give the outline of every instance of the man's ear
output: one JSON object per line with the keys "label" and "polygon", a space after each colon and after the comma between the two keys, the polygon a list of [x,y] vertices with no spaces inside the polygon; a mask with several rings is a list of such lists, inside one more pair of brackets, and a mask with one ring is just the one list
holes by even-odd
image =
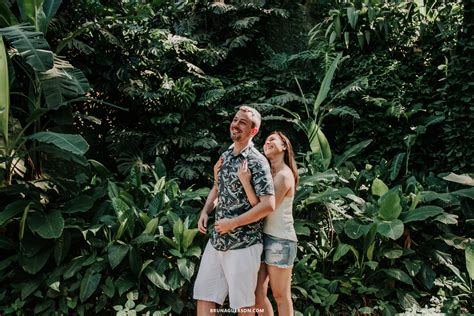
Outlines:
{"label": "man's ear", "polygon": [[255,128],[252,128],[251,132],[253,137],[254,136],[258,133],[259,129],[256,127],[254,127]]}

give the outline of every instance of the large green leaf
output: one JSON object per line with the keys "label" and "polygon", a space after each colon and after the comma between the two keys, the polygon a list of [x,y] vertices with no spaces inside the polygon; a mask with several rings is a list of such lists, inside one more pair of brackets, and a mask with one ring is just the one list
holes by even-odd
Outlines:
{"label": "large green leaf", "polygon": [[29,201],[25,200],[18,200],[7,205],[1,213],[0,211],[0,227],[7,223],[10,219],[19,214],[23,212],[25,209],[30,203]]}
{"label": "large green leaf", "polygon": [[407,223],[417,221],[422,221],[428,218],[436,216],[441,214],[445,211],[440,207],[432,205],[428,205],[426,206],[422,206],[411,211],[406,212],[402,213],[401,217],[404,223]]}
{"label": "large green leaf", "polygon": [[53,68],[53,54],[48,43],[41,32],[37,32],[33,26],[21,24],[22,25],[16,25],[4,28],[0,28],[0,34],[4,35],[9,42],[15,47],[18,52],[34,70],[43,72]]}
{"label": "large green leaf", "polygon": [[44,33],[46,28],[46,16],[43,10],[43,0],[17,0],[17,2],[23,22],[26,22],[36,26],[36,30]]}
{"label": "large green leaf", "polygon": [[71,235],[67,230],[63,230],[63,234],[57,239],[56,238],[54,249],[54,259],[56,263],[57,266],[59,266],[61,262],[65,259],[69,251],[71,244]]}
{"label": "large green leaf", "polygon": [[101,276],[101,274],[96,272],[95,271],[95,270],[91,268],[89,269],[88,269],[83,278],[81,282],[80,289],[79,297],[81,302],[85,302],[96,290],[100,282]]}
{"label": "large green leaf", "polygon": [[370,140],[366,140],[362,141],[346,150],[342,155],[338,157],[335,161],[334,167],[337,168],[350,158],[357,155],[366,147],[373,141],[369,139]]}
{"label": "large green leaf", "polygon": [[472,242],[468,244],[465,250],[465,255],[466,267],[471,280],[474,280],[474,242]]}
{"label": "large green leaf", "polygon": [[[61,4],[62,0],[44,0],[43,6],[43,10],[45,14],[47,22],[49,22],[54,15],[55,15]],[[46,33],[46,29],[42,32]]]}
{"label": "large green leaf", "polygon": [[10,98],[9,84],[8,65],[5,43],[4,45],[3,38],[0,34],[0,132],[6,145],[8,142],[8,124],[9,120]]}
{"label": "large green leaf", "polygon": [[369,230],[370,229],[370,225],[360,223],[359,221],[352,219],[348,221],[347,221],[344,226],[344,231],[349,238],[353,239],[357,239],[362,236],[366,234]]}
{"label": "large green leaf", "polygon": [[147,266],[144,270],[144,272],[146,276],[153,284],[159,288],[166,290],[169,289],[169,285],[167,284],[165,276],[163,275],[158,274],[158,272],[149,266]]}
{"label": "large green leaf", "polygon": [[113,269],[120,264],[120,263],[128,253],[130,247],[127,245],[120,244],[122,245],[113,245],[109,248],[108,253],[108,257],[110,265]]}
{"label": "large green leaf", "polygon": [[178,259],[177,262],[178,268],[181,274],[187,281],[191,281],[191,279],[194,274],[195,269],[195,265],[191,260],[187,259]]}
{"label": "large green leaf", "polygon": [[414,286],[413,282],[410,276],[406,273],[401,270],[392,268],[393,269],[384,269],[383,272],[389,276],[404,283]]}
{"label": "large green leaf", "polygon": [[327,169],[329,165],[332,158],[332,154],[329,143],[326,137],[319,126],[313,121],[310,121],[307,127],[307,133],[310,146],[312,152],[319,155],[323,163],[324,169]]}
{"label": "large green leaf", "polygon": [[32,231],[38,233],[42,237],[48,239],[56,238],[60,237],[63,231],[64,227],[64,220],[59,210],[54,210],[47,214],[43,214],[42,212],[35,212],[28,218],[28,222],[29,226]]}
{"label": "large green leaf", "polygon": [[190,247],[195,237],[198,232],[198,229],[196,228],[192,229],[185,229],[183,233],[183,235],[182,246],[185,251]]}
{"label": "large green leaf", "polygon": [[326,72],[320,87],[319,91],[313,107],[313,113],[316,115],[322,103],[323,103],[327,96],[330,90],[332,81],[334,76],[334,74],[340,61],[342,57],[342,53],[338,53],[337,55]]}
{"label": "large green leaf", "polygon": [[400,153],[393,159],[390,170],[390,180],[395,180],[398,175],[404,160],[406,155],[405,153]]}
{"label": "large green leaf", "polygon": [[353,246],[347,244],[341,243],[340,243],[336,249],[336,250],[333,257],[333,262],[335,262],[337,261],[346,254],[350,251]]}
{"label": "large green leaf", "polygon": [[53,159],[60,159],[65,161],[69,161],[76,164],[86,167],[89,165],[88,161],[84,156],[75,154],[69,151],[62,150],[57,147],[53,145],[45,144],[37,146],[35,146],[33,150],[41,152],[46,154]]}
{"label": "large green leaf", "polygon": [[24,256],[20,256],[19,261],[20,265],[22,266],[25,271],[31,274],[35,274],[38,272],[45,266],[48,259],[51,253],[51,249],[41,249],[37,254],[31,257]]}
{"label": "large green leaf", "polygon": [[468,189],[463,189],[455,191],[454,190],[451,194],[457,197],[464,197],[472,199],[474,199],[474,188],[466,188]]}
{"label": "large green leaf", "polygon": [[83,155],[88,151],[89,146],[82,136],[74,134],[64,134],[52,132],[39,132],[27,137],[30,139],[53,144],[61,149],[72,153],[78,155]]}
{"label": "large green leaf", "polygon": [[40,284],[40,281],[36,280],[31,281],[27,282],[26,282],[22,284],[21,291],[21,299],[24,300],[38,288]]}
{"label": "large green leaf", "polygon": [[378,202],[379,206],[379,214],[384,220],[389,221],[393,220],[399,217],[402,210],[402,207],[400,203],[399,188],[395,187],[390,190],[380,197]]}
{"label": "large green leaf", "polygon": [[63,211],[65,213],[69,213],[86,212],[92,208],[97,198],[92,197],[87,195],[80,195],[70,200],[64,204]]}
{"label": "large green leaf", "polygon": [[377,232],[383,236],[396,240],[402,236],[403,234],[404,229],[404,225],[402,221],[398,219],[394,219],[396,220],[388,221],[382,221],[378,222],[377,231]]}
{"label": "large green leaf", "polygon": [[474,186],[474,179],[470,176],[468,174],[464,174],[460,175],[454,173],[450,173],[446,175],[442,174],[438,176],[442,177],[445,180],[462,184],[467,185]]}
{"label": "large green leaf", "polygon": [[0,1],[0,28],[18,24],[18,22],[16,18],[10,9],[6,1]]}
{"label": "large green leaf", "polygon": [[89,83],[82,71],[73,67],[70,63],[55,56],[54,61],[54,67],[45,72],[41,72],[39,76],[41,87],[45,97],[49,109],[57,109],[62,106],[67,104],[67,101],[79,97],[84,96],[89,89]]}
{"label": "large green leaf", "polygon": [[381,180],[377,178],[373,180],[371,188],[372,194],[377,196],[381,196],[385,194],[389,190],[386,184]]}
{"label": "large green leaf", "polygon": [[428,264],[424,263],[423,262],[419,276],[420,279],[423,285],[428,289],[432,289],[434,285],[435,277],[436,279],[436,274],[433,270]]}

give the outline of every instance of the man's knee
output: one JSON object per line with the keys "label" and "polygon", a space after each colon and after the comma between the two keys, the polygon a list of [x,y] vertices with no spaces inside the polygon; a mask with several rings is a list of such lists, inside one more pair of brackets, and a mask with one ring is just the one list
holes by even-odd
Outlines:
{"label": "man's knee", "polygon": [[197,316],[205,316],[214,315],[216,311],[216,303],[208,301],[201,300],[197,300]]}

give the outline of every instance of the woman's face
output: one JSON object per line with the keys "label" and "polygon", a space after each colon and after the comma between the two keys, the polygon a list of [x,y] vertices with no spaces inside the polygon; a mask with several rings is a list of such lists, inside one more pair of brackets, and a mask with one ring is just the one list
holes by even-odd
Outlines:
{"label": "woman's face", "polygon": [[286,146],[281,138],[278,134],[272,134],[267,137],[267,138],[263,147],[265,156],[269,158],[274,156],[283,155],[285,150],[286,150]]}

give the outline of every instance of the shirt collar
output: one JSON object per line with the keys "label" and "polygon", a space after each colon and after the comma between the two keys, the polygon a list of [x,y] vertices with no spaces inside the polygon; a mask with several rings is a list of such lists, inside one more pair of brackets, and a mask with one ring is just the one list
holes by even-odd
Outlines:
{"label": "shirt collar", "polygon": [[[249,153],[250,149],[254,147],[254,143],[251,141],[250,140],[249,144],[240,151],[239,155],[241,155],[246,159]],[[228,149],[228,150],[232,156],[232,151],[234,147],[234,144],[232,144]],[[237,157],[238,155],[237,156],[234,157]]]}

